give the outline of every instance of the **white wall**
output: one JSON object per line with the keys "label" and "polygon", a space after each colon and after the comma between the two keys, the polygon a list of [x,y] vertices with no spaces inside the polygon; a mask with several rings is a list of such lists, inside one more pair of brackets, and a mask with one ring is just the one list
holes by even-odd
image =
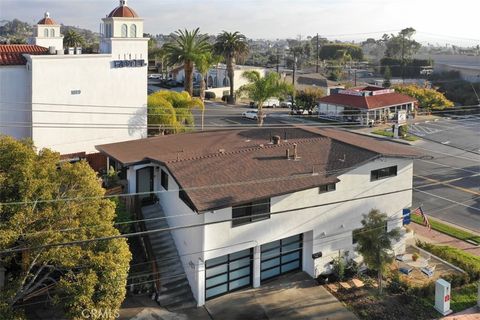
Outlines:
{"label": "white wall", "polygon": [[[198,271],[199,261],[204,261],[203,251],[204,251],[203,241],[204,233],[204,226],[175,230],[171,231],[174,240],[194,296],[198,302],[198,295],[200,290],[203,291],[203,287],[199,288],[203,283],[199,284]],[[202,224],[204,221],[204,215],[193,212],[179,197],[178,194],[179,187],[167,169],[160,167],[169,175],[168,190],[164,190],[160,183],[161,171],[158,171],[158,175],[155,178],[158,186],[160,203],[168,219],[168,223],[170,227],[183,226],[197,224]]]}
{"label": "white wall", "polygon": [[[98,54],[83,54],[81,55],[54,55],[28,56],[31,60],[32,86],[32,105],[33,137],[35,144],[38,148],[48,147],[65,154],[83,151],[90,152],[95,152],[95,145],[142,138],[146,135],[147,67],[113,68],[112,55]],[[81,94],[72,94],[72,90],[79,90]]]}
{"label": "white wall", "polygon": [[[412,193],[410,189],[401,193],[386,195],[332,205],[272,215],[270,219],[232,228],[230,222],[209,225],[205,227],[205,260],[251,247],[298,234],[313,231],[313,252],[323,251],[323,258],[315,260],[315,266],[317,274],[323,270],[323,264],[331,260],[331,255],[336,254],[338,249],[349,250],[353,249],[351,234],[351,230],[361,227],[362,214],[367,214],[373,207],[387,213],[390,216],[396,215],[400,218],[402,209],[411,206]],[[287,195],[271,198],[271,212],[295,209],[300,207],[317,205],[327,202],[334,202],[411,188],[413,171],[412,160],[390,159],[383,159],[366,164],[339,177],[340,181],[336,186],[336,191],[318,194],[318,188],[302,191]],[[373,182],[370,181],[370,170],[391,166],[398,165],[398,176]],[[231,207],[211,213],[204,213],[206,222],[232,218]],[[210,252],[208,250],[220,247],[227,248]],[[315,270],[305,270],[312,274]],[[402,226],[399,219],[397,226]]]}
{"label": "white wall", "polygon": [[26,138],[31,138],[31,130],[29,125],[31,121],[31,111],[30,94],[31,88],[30,83],[30,75],[25,65],[17,66],[0,66],[0,134],[10,135],[17,139]]}

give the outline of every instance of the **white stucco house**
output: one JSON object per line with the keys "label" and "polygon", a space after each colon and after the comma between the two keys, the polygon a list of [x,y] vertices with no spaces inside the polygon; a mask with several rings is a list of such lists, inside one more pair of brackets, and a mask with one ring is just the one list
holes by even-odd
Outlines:
{"label": "white stucco house", "polygon": [[[144,198],[155,196],[167,219],[180,258],[194,297],[199,305],[203,305],[206,300],[245,287],[256,287],[281,274],[301,269],[313,277],[329,271],[332,259],[341,252],[352,258],[357,258],[352,232],[361,227],[362,215],[375,208],[388,214],[389,220],[386,229],[402,227],[402,210],[412,205],[413,159],[421,155],[407,146],[338,130],[303,128],[288,128],[268,130],[256,129],[201,132],[149,138],[135,141],[96,146],[98,150],[108,156],[111,162],[126,171],[129,193],[141,192]],[[396,253],[402,252],[405,246],[403,237],[395,246]]]}
{"label": "white stucco house", "polygon": [[88,153],[96,152],[95,145],[112,142],[138,139],[146,136],[147,68],[146,64],[148,52],[147,47],[148,39],[143,37],[143,20],[123,1],[103,19],[99,54],[82,54],[81,48],[63,49],[63,37],[60,33],[60,25],[52,19],[47,12],[34,28],[34,34],[27,45],[0,45],[0,133],[18,138],[32,138],[38,149],[50,148],[64,155],[83,152]]}
{"label": "white stucco house", "polygon": [[[230,81],[227,72],[226,64],[219,64],[209,70],[206,77],[207,91],[214,92],[217,97],[222,97],[223,93],[227,94],[230,90]],[[259,72],[261,76],[265,76],[267,69],[258,67],[241,65],[235,65],[234,70],[234,91],[238,90],[243,85],[249,82],[241,75],[246,71],[252,71],[254,70]],[[183,82],[185,78],[185,72],[183,66],[172,69],[169,74],[172,79],[178,82]],[[200,82],[200,75],[196,69],[194,69],[193,78],[194,82]]]}

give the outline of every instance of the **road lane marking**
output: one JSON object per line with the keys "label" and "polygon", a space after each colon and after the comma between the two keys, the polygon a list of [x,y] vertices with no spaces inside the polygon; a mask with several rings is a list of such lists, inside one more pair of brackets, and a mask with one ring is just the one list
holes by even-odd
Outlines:
{"label": "road lane marking", "polygon": [[228,119],[224,119],[225,121],[233,124],[241,125],[241,123]]}
{"label": "road lane marking", "polygon": [[472,209],[480,212],[480,209],[472,206],[466,205],[463,203],[452,200],[438,195],[436,195],[426,191],[420,190],[416,187],[413,188],[413,189],[419,192],[424,193],[437,198],[453,203],[457,204],[458,205]]}
{"label": "road lane marking", "polygon": [[441,181],[418,175],[414,175],[414,178],[415,177],[429,181],[434,183],[419,186],[416,188],[422,188],[431,186],[436,185],[444,185],[460,191],[476,195],[480,195],[480,192],[475,191],[465,188],[457,186],[451,184],[451,182],[455,182],[463,179],[473,177],[480,176],[480,174],[476,174],[471,176],[452,179],[444,181]]}

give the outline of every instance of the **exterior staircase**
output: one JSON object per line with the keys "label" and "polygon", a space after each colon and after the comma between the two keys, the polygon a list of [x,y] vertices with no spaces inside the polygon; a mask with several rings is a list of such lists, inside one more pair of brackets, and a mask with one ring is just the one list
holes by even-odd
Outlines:
{"label": "exterior staircase", "polygon": [[[157,261],[157,266],[159,274],[160,286],[160,290],[157,301],[161,306],[173,311],[197,306],[186,275],[180,258],[177,251],[174,241],[170,232],[165,231],[163,232],[157,232],[148,234],[154,256]],[[164,213],[159,203],[142,207],[142,212],[144,219],[165,217]],[[144,222],[147,230],[163,229],[169,227],[166,219],[157,219]]]}

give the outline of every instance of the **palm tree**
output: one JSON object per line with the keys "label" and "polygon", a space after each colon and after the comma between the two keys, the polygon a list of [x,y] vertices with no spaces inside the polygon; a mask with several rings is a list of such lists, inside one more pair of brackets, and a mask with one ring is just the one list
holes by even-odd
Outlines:
{"label": "palm tree", "polygon": [[232,33],[232,32],[223,31],[222,33],[218,35],[215,43],[213,47],[214,53],[220,56],[224,57],[227,67],[227,75],[229,79],[230,85],[230,93],[228,103],[232,104],[235,103],[234,92],[234,66],[237,61],[245,58],[249,51],[246,37],[242,34],[237,31]]}
{"label": "palm tree", "polygon": [[84,43],[84,39],[82,35],[71,29],[68,29],[64,36],[63,42],[65,47],[76,47],[83,44]]}
{"label": "palm tree", "polygon": [[258,109],[258,117],[257,119],[259,126],[263,126],[263,105],[266,100],[272,97],[278,97],[293,93],[295,87],[281,80],[280,75],[274,72],[269,73],[263,78],[258,71],[252,70],[254,71],[245,71],[242,75],[249,83],[240,87],[237,93],[240,95],[245,95],[257,103]]}
{"label": "palm tree", "polygon": [[359,253],[361,253],[367,265],[374,270],[377,270],[378,276],[379,293],[382,294],[382,281],[383,273],[386,267],[393,259],[391,252],[393,240],[398,240],[400,237],[399,228],[386,232],[387,216],[385,213],[380,213],[378,210],[374,209],[364,216],[361,222],[363,227],[354,233],[357,240],[357,249]]}
{"label": "palm tree", "polygon": [[202,115],[204,111],[204,104],[200,99],[191,97],[187,92],[163,91],[159,91],[148,96],[147,109],[148,127],[150,131],[157,131],[162,134],[168,134],[182,132],[192,129],[194,125],[194,118],[191,109],[196,108],[202,109]]}
{"label": "palm tree", "polygon": [[206,53],[210,51],[211,47],[208,41],[208,36],[199,34],[199,28],[192,31],[184,30],[178,30],[170,36],[170,41],[163,46],[169,65],[184,64],[185,79],[184,86],[185,89],[192,97],[193,93],[193,74],[194,62],[198,56]]}
{"label": "palm tree", "polygon": [[[219,62],[221,57],[214,55],[210,52],[197,56],[195,63],[195,66],[200,76],[200,99],[202,102],[205,100],[206,80],[206,76],[211,66]],[[204,125],[204,107],[200,110],[202,111],[201,118],[201,126],[203,131]]]}

